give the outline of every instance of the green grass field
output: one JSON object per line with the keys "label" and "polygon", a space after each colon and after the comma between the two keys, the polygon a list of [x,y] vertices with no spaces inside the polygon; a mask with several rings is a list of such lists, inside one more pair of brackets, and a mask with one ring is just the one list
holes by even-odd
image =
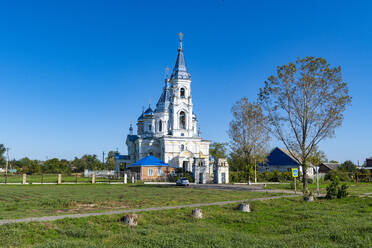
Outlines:
{"label": "green grass field", "polygon": [[241,191],[231,191],[207,189],[187,188],[171,186],[161,186],[137,184],[121,185],[97,184],[93,185],[91,184],[81,185],[0,185],[0,219],[6,219],[32,217],[51,215],[104,211],[162,206],[222,201],[231,200],[241,200],[278,194],[268,194],[255,192]]}
{"label": "green grass field", "polygon": [[153,248],[162,247],[305,247],[372,247],[372,198],[349,197],[345,199],[327,200],[318,200],[314,202],[304,202],[300,198],[273,200],[252,203],[254,212],[244,213],[236,210],[237,204],[222,206],[202,207],[205,218],[201,220],[194,220],[190,217],[191,209],[187,208],[184,209],[139,213],[139,225],[131,230],[119,221],[121,215],[104,216],[75,219],[66,219],[53,222],[15,224],[0,226],[0,241],[2,247],[149,247]]}
{"label": "green grass field", "polygon": [[[354,196],[359,195],[365,193],[372,192],[372,183],[360,183],[346,182],[349,188],[348,189],[350,195]],[[265,189],[276,189],[293,190],[290,184],[268,184]],[[326,194],[326,189],[329,184],[330,183],[320,183],[319,185],[320,193],[322,194]],[[315,193],[316,191],[316,184],[309,184],[309,189]],[[301,182],[297,182],[297,189],[298,191],[302,191],[303,187]],[[343,185],[343,182],[339,183]]]}

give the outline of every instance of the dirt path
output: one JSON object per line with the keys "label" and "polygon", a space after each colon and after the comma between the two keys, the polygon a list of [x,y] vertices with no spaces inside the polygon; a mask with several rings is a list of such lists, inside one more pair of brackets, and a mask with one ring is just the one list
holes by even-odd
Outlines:
{"label": "dirt path", "polygon": [[157,211],[161,210],[165,210],[185,208],[200,207],[207,206],[224,205],[228,204],[245,202],[258,201],[269,200],[273,199],[286,198],[297,197],[301,195],[296,195],[287,195],[267,197],[249,199],[247,200],[238,200],[228,201],[209,203],[201,203],[184,205],[172,206],[156,207],[139,209],[123,210],[104,212],[95,213],[77,214],[66,215],[56,216],[49,216],[29,218],[19,219],[10,219],[0,220],[0,225],[10,224],[15,223],[30,222],[34,222],[53,221],[68,218],[80,218],[94,216],[110,215],[117,214],[122,214],[140,212]]}

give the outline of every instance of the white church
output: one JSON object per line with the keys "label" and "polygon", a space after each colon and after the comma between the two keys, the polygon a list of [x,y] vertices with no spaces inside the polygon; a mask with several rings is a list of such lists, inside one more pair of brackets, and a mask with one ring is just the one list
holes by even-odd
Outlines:
{"label": "white church", "polygon": [[[163,89],[155,108],[153,110],[150,105],[146,110],[142,112],[137,121],[137,134],[134,134],[132,124],[129,128],[130,133],[127,137],[126,142],[128,153],[126,156],[118,156],[117,163],[129,165],[147,156],[151,155],[160,159],[173,168],[181,168],[186,172],[192,172],[196,183],[201,183],[210,182],[213,178],[214,169],[209,160],[209,149],[210,141],[202,139],[198,125],[197,117],[193,110],[193,104],[191,90],[191,75],[188,71],[185,62],[182,38],[182,33],[180,33],[180,38],[177,59],[174,67],[169,79],[167,74]],[[228,168],[226,173],[222,172],[223,182],[228,182]]]}

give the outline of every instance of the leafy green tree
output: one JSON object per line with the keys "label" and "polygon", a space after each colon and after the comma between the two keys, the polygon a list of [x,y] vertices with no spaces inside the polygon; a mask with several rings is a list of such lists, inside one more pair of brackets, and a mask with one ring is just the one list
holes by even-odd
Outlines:
{"label": "leafy green tree", "polygon": [[41,169],[40,162],[37,160],[32,160],[26,157],[15,162],[16,167],[21,169],[22,172],[28,174],[37,174],[42,172]]}
{"label": "leafy green tree", "polygon": [[332,160],[328,163],[339,163],[339,162],[335,160]]}
{"label": "leafy green tree", "polygon": [[344,162],[344,164],[343,162],[339,168],[341,170],[348,172],[355,172],[357,169],[356,165],[352,162],[352,161],[348,160]]}
{"label": "leafy green tree", "polygon": [[260,90],[259,96],[261,105],[268,121],[269,131],[279,139],[291,154],[303,168],[303,192],[308,191],[308,187],[307,172],[309,164],[309,157],[317,145],[323,140],[334,136],[336,128],[341,126],[344,117],[343,113],[351,101],[348,90],[347,83],[342,80],[341,66],[332,68],[323,58],[306,57],[304,58],[298,58],[296,62],[278,66],[276,75],[270,76],[265,83],[265,87]]}
{"label": "leafy green tree", "polygon": [[70,162],[64,159],[60,160],[58,158],[55,158],[45,161],[42,167],[42,171],[45,173],[57,173],[70,174],[71,171]]}
{"label": "leafy green tree", "polygon": [[114,151],[109,151],[106,159],[106,168],[109,170],[114,170],[115,168],[115,156],[116,152]]}
{"label": "leafy green tree", "polygon": [[219,158],[226,158],[227,156],[227,147],[228,143],[214,142],[212,142],[209,148],[209,152],[210,156],[212,156],[215,161]]}
{"label": "leafy green tree", "polygon": [[75,158],[72,162],[74,168],[76,172],[82,172],[85,170],[83,169],[98,170],[102,170],[103,168],[102,162],[98,160],[97,155],[85,155],[80,158],[75,157]]}

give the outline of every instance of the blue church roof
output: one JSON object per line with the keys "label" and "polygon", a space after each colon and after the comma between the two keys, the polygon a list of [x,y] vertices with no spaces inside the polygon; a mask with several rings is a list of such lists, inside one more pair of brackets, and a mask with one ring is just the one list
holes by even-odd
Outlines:
{"label": "blue church roof", "polygon": [[168,166],[168,164],[155,157],[150,155],[150,156],[145,157],[138,161],[128,166],[129,167],[133,167],[150,166]]}

